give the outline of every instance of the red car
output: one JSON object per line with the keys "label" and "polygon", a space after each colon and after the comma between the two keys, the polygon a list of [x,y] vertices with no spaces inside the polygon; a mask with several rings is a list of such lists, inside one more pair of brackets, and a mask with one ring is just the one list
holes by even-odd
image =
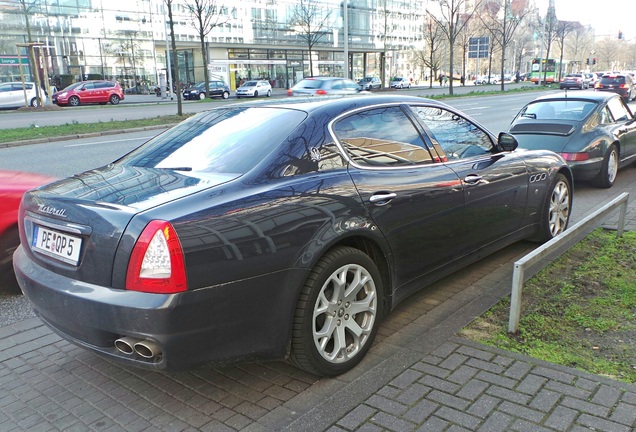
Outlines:
{"label": "red car", "polygon": [[17,214],[22,196],[26,191],[55,180],[52,178],[37,174],[19,172],[15,171],[4,171],[0,170],[0,202],[2,202],[2,209],[0,212],[0,291],[8,291],[15,292],[19,290],[12,267],[12,256],[19,243]]}
{"label": "red car", "polygon": [[120,85],[116,81],[96,80],[91,81],[84,81],[72,84],[62,90],[55,93],[52,97],[53,104],[61,105],[79,106],[81,104],[97,103],[104,104],[109,102],[116,106],[120,101],[124,99],[124,92]]}

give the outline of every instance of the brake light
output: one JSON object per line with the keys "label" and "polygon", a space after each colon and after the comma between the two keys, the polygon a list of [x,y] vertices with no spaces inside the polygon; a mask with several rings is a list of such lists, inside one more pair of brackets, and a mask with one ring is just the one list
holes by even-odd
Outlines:
{"label": "brake light", "polygon": [[326,95],[327,93],[326,91],[322,89],[318,89],[317,91],[316,89],[316,94],[319,95]]}
{"label": "brake light", "polygon": [[143,230],[132,251],[128,266],[126,280],[126,289],[152,293],[175,293],[187,290],[187,280],[183,252],[180,241],[173,226],[168,222],[160,220],[153,220]]}
{"label": "brake light", "polygon": [[582,153],[561,153],[561,156],[567,161],[585,161],[590,159],[589,153],[580,152]]}
{"label": "brake light", "polygon": [[290,87],[290,89],[287,89],[287,94],[288,96],[292,96],[293,95],[293,91]]}
{"label": "brake light", "polygon": [[619,87],[622,88],[624,89],[629,87],[628,84],[624,83],[626,84],[623,84]]}

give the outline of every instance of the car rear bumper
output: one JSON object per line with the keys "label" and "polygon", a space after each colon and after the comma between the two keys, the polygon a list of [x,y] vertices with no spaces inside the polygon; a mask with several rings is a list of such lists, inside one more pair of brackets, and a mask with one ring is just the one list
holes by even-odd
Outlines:
{"label": "car rear bumper", "polygon": [[[289,344],[291,323],[297,292],[289,288],[298,284],[306,276],[300,270],[277,273],[229,284],[175,294],[156,294],[114,289],[85,283],[54,273],[39,266],[19,247],[14,256],[14,266],[19,284],[39,317],[58,334],[69,341],[115,360],[144,368],[164,370],[179,370],[202,364],[227,364],[243,360],[281,359],[286,356]],[[148,359],[135,353],[125,354],[115,347],[115,340],[125,336],[136,341],[150,341],[158,345],[161,355]]]}
{"label": "car rear bumper", "polygon": [[574,179],[578,181],[588,181],[593,179],[598,176],[601,169],[602,163],[602,158],[596,158],[587,161],[581,162],[576,162],[568,161],[568,165],[569,165],[572,171]]}

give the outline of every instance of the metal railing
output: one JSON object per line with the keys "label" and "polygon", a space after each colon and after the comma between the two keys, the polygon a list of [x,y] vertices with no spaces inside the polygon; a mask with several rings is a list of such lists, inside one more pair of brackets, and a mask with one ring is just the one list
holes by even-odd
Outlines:
{"label": "metal railing", "polygon": [[573,238],[585,231],[593,224],[597,224],[621,206],[617,230],[617,236],[622,237],[624,230],[629,193],[623,193],[602,207],[592,213],[557,237],[555,237],[515,262],[513,272],[510,311],[508,333],[516,333],[518,329],[521,311],[521,305],[522,289],[524,281],[524,276],[526,268],[535,264],[554,252],[558,248],[563,246]]}

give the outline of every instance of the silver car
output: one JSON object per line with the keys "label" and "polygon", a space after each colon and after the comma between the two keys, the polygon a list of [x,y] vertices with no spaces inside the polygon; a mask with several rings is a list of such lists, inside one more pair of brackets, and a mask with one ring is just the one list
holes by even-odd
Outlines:
{"label": "silver car", "polygon": [[[9,82],[0,84],[0,108],[18,108],[26,106],[25,103],[33,107],[37,106],[36,85],[32,82],[25,82],[23,87],[23,82]],[[40,92],[43,102],[47,99],[45,92],[42,89]],[[25,97],[25,89],[26,91],[26,100]]]}
{"label": "silver car", "polygon": [[338,77],[314,77],[303,79],[287,91],[289,96],[305,96],[336,95],[345,95],[356,94],[363,90],[361,85],[349,79]]}
{"label": "silver car", "polygon": [[266,80],[250,80],[242,84],[236,91],[236,98],[247,97],[252,97],[265,96],[270,97],[272,93],[272,89],[270,83]]}

